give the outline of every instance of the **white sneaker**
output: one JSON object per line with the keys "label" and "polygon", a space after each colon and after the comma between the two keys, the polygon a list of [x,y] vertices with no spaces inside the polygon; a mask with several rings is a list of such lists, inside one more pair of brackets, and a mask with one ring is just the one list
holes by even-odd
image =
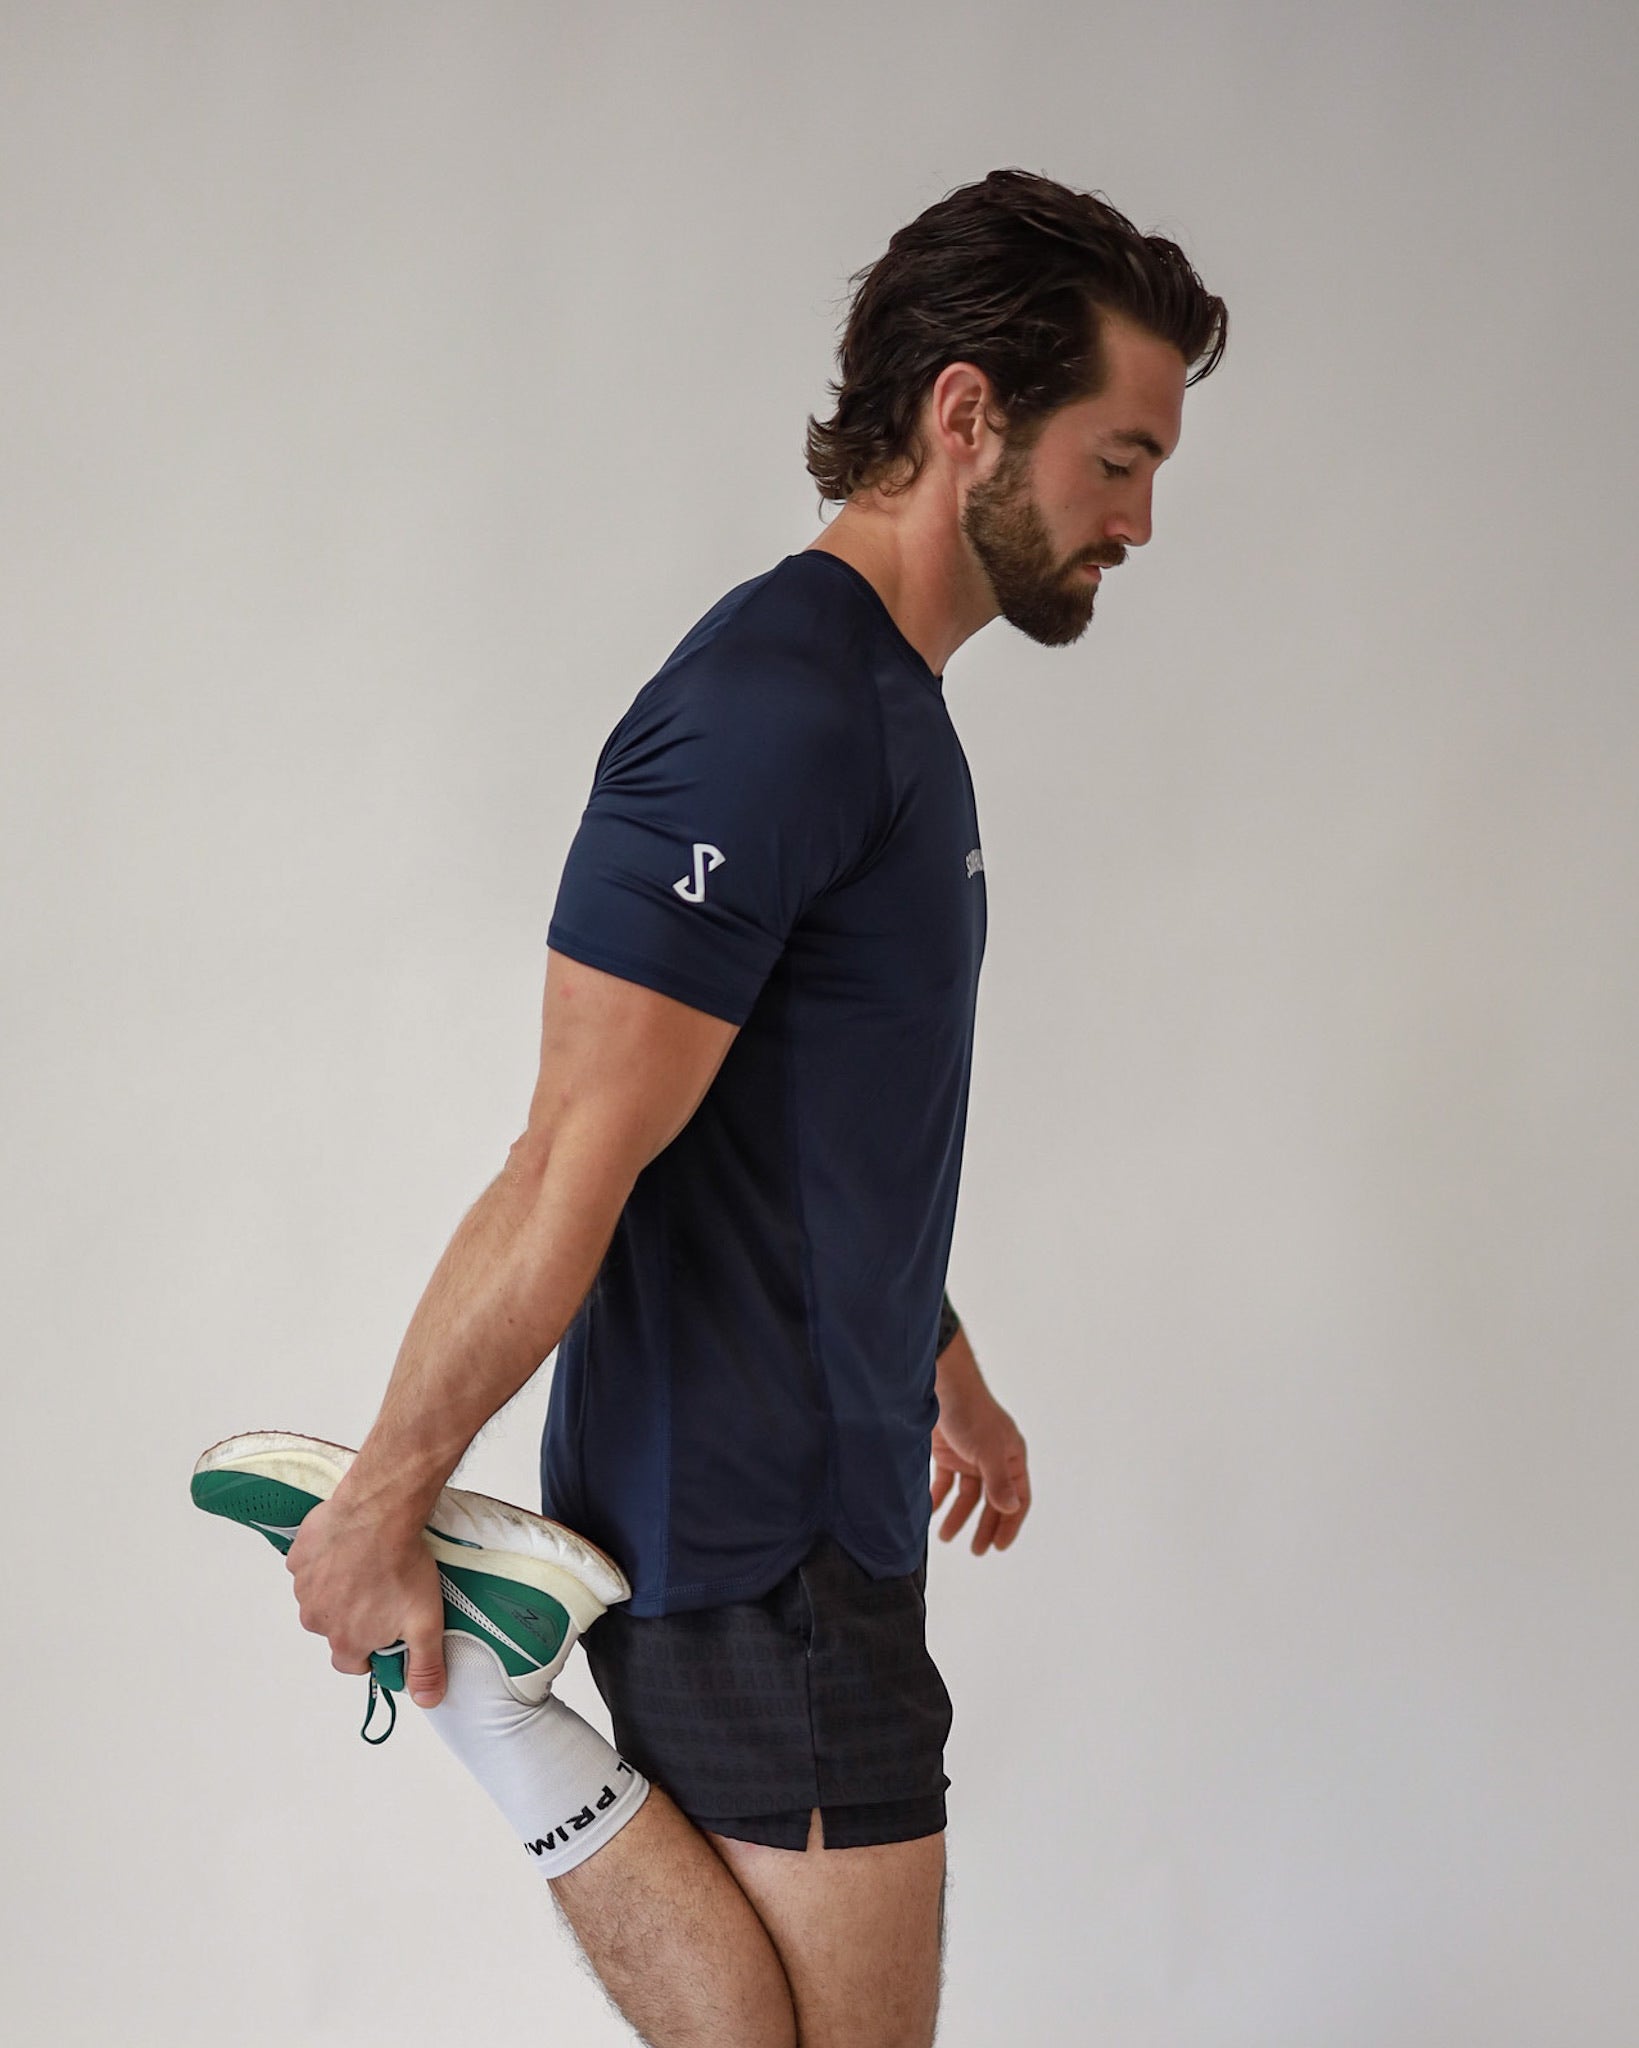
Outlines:
{"label": "white sneaker", "polygon": [[[438,1562],[446,1629],[472,1636],[492,1651],[518,1701],[544,1701],[578,1637],[611,1605],[629,1598],[632,1587],[617,1564],[593,1544],[566,1527],[491,1496],[451,1487],[442,1490],[422,1534]],[[265,1430],[231,1437],[201,1454],[191,1480],[192,1499],[203,1510],[255,1529],[287,1553],[307,1512],[331,1494],[357,1453],[319,1438]],[[401,1641],[374,1654],[364,1733],[366,1741],[385,1741],[397,1717],[392,1695],[405,1684],[405,1646]],[[367,1735],[380,1685],[393,1716],[380,1738]]]}

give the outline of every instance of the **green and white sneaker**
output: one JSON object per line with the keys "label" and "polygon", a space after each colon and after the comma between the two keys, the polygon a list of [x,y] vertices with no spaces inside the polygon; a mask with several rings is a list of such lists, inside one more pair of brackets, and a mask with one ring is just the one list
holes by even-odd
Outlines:
{"label": "green and white sneaker", "polygon": [[[492,1652],[519,1700],[544,1701],[578,1637],[611,1605],[630,1598],[631,1586],[612,1558],[567,1527],[490,1496],[451,1487],[442,1490],[422,1534],[439,1565],[446,1629],[472,1635]],[[191,1498],[200,1509],[257,1530],[282,1553],[288,1552],[306,1513],[331,1494],[357,1454],[351,1449],[299,1434],[265,1431],[232,1436],[201,1454],[191,1478]],[[405,1685],[405,1646],[401,1641],[372,1655],[369,1701],[362,1733],[368,1742],[385,1741],[397,1719],[393,1695]],[[378,1738],[368,1734],[380,1688],[391,1712],[388,1726]]]}

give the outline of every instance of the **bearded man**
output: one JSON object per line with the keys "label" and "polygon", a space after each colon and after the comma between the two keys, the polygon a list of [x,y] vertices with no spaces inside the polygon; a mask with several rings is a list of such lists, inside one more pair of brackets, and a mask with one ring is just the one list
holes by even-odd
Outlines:
{"label": "bearded man", "polygon": [[[406,1665],[411,1696],[517,1830],[613,1999],[655,2048],[917,2048],[933,2039],[942,1961],[949,1697],[924,1643],[928,1525],[954,1485],[947,1541],[978,1507],[974,1553],[1009,1550],[1031,1506],[1025,1439],[986,1384],[947,1295],[986,908],[983,850],[969,770],[943,692],[950,657],[995,616],[1048,647],[1081,639],[1105,575],[1151,538],[1154,478],[1178,445],[1184,389],[1218,364],[1228,319],[1179,250],[1092,195],[1006,168],[929,206],[856,281],[829,421],[808,421],[806,467],[837,514],[812,541],[719,597],[634,697],[604,744],[550,918],[538,1081],[522,1135],[448,1247],[411,1322],[376,1421],[357,1455],[299,1437],[233,1439],[202,1459],[195,1495],[286,1545],[302,1616],[346,1673]],[[445,1485],[471,1440],[555,1350],[538,1517]],[[582,1634],[616,1742],[611,1746],[550,1690]]]}

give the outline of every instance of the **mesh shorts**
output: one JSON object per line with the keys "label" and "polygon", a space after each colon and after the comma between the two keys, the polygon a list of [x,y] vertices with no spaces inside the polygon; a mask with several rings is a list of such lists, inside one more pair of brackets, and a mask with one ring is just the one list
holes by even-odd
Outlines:
{"label": "mesh shorts", "polygon": [[728,1837],[801,1851],[807,1845],[812,1809],[821,1809],[825,1847],[840,1848],[906,1840],[942,1830],[946,1823],[943,1753],[953,1718],[950,1697],[925,1644],[926,1555],[911,1575],[874,1581],[833,1538],[826,1537],[772,1589],[758,1598],[648,1619],[611,1607],[582,1641],[622,1756],[664,1790],[697,1825]]}

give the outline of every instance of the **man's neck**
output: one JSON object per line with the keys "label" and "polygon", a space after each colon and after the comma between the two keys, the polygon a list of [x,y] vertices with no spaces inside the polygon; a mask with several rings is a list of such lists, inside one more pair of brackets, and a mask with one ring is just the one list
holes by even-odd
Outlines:
{"label": "man's neck", "polygon": [[923,503],[903,503],[890,509],[851,501],[841,509],[809,547],[838,556],[865,577],[877,591],[897,627],[935,675],[942,675],[950,656],[997,613],[990,590],[948,511]]}

